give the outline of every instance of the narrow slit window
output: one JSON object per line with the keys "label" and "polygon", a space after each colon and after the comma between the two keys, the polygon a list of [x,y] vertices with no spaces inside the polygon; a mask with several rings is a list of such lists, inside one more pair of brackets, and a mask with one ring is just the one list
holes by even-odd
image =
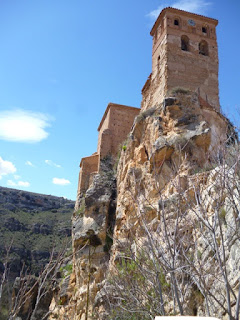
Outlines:
{"label": "narrow slit window", "polygon": [[159,70],[160,67],[160,56],[159,54],[157,61],[157,66]]}
{"label": "narrow slit window", "polygon": [[181,50],[185,51],[189,51],[189,38],[187,36],[183,35],[181,38]]}

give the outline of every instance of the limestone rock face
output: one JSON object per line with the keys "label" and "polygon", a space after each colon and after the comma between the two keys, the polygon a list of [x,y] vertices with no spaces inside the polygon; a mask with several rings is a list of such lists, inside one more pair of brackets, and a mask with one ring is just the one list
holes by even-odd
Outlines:
{"label": "limestone rock face", "polygon": [[76,202],[74,215],[72,219],[73,259],[73,272],[69,281],[68,289],[64,288],[65,298],[59,306],[59,301],[60,295],[57,295],[49,308],[54,310],[51,319],[57,316],[61,319],[85,319],[88,312],[88,319],[91,319],[93,315],[93,309],[95,297],[97,293],[102,286],[107,272],[110,255],[110,250],[112,242],[112,235],[115,222],[116,194],[116,181],[112,166],[112,161],[110,157],[107,157],[101,161],[101,166],[99,174],[95,175],[92,183],[86,193],[79,196]]}
{"label": "limestone rock face", "polygon": [[[223,278],[221,278],[216,250],[210,249],[215,246],[212,242],[217,241],[227,247],[226,262],[228,266],[229,278],[236,297],[239,284],[236,279],[239,266],[239,256],[236,252],[239,241],[239,237],[236,206],[239,207],[238,190],[234,201],[226,200],[229,196],[229,188],[237,190],[233,177],[222,165],[223,159],[223,146],[226,141],[231,140],[230,124],[222,115],[208,105],[203,105],[195,94],[182,93],[172,97],[164,99],[163,103],[142,112],[136,119],[129,138],[126,150],[122,152],[118,166],[118,174],[117,179],[118,193],[116,213],[116,223],[114,231],[114,240],[109,268],[111,277],[120,258],[126,256],[126,247],[130,250],[133,256],[137,246],[143,249],[149,245],[149,250],[153,250],[149,244],[149,232],[154,243],[161,248],[158,254],[169,263],[165,268],[171,270],[170,263],[172,258],[169,247],[173,250],[172,235],[176,234],[176,220],[178,233],[177,240],[181,239],[181,250],[179,245],[179,250],[184,252],[184,257],[191,256],[191,262],[185,262],[184,269],[189,268],[188,274],[193,274],[196,282],[200,286],[193,285],[188,287],[190,282],[183,281],[180,287],[185,296],[182,303],[186,315],[206,315],[207,311],[202,298],[196,298],[197,292],[206,290],[226,306],[226,297],[219,292],[224,292]],[[223,317],[224,313],[213,298],[209,307],[211,315]],[[166,313],[171,314],[175,311],[169,292],[163,298],[166,303]],[[211,287],[202,289],[201,276],[195,274],[195,270],[204,275]],[[102,301],[107,300],[107,293],[110,281],[99,294]],[[216,219],[222,215],[229,221],[219,230],[222,218]],[[203,221],[212,228],[196,228]],[[181,269],[181,258],[173,264]],[[202,211],[208,218],[204,219],[197,213]],[[229,239],[234,239],[233,243],[229,244]],[[178,276],[183,277],[184,273],[180,272]],[[163,214],[167,221],[164,225]],[[172,271],[165,275],[170,277]],[[170,241],[166,244],[170,233]],[[217,220],[216,225],[211,221]],[[157,311],[161,314],[161,310],[156,308]],[[142,300],[146,300],[143,294]],[[225,170],[228,174],[224,175]]]}
{"label": "limestone rock face", "polygon": [[[197,227],[202,224],[198,214],[200,199],[204,205],[204,215],[211,218],[217,205],[221,206],[221,218],[228,223],[222,226],[222,234],[217,228],[215,232],[215,240],[227,244],[231,238],[226,259],[230,274],[229,279],[236,295],[238,290],[239,250],[239,235],[236,231],[237,222],[236,212],[227,196],[227,189],[221,185],[219,176],[224,170],[222,145],[232,139],[229,121],[213,108],[199,99],[197,95],[187,92],[182,92],[165,99],[162,103],[143,111],[136,117],[125,148],[121,152],[117,172],[117,192],[111,164],[107,158],[101,162],[101,172],[94,177],[93,182],[85,195],[80,195],[76,203],[73,219],[73,249],[74,253],[72,282],[69,287],[70,296],[63,306],[58,306],[52,316],[59,315],[58,319],[109,319],[109,313],[113,312],[109,308],[112,282],[108,280],[116,273],[116,266],[126,254],[127,247],[134,253],[139,243],[147,245],[146,230],[150,230],[154,241],[160,245],[167,261],[171,261],[171,256],[168,256],[166,240],[167,233],[161,225],[164,214],[168,222],[168,228],[174,227],[179,212],[181,212],[178,228],[181,250],[186,250],[186,256],[200,265],[202,273],[206,275],[212,287],[210,291],[222,304],[226,304],[226,298],[220,293],[224,288],[216,261],[216,253],[211,251],[212,239],[206,229]],[[201,288],[202,280],[199,274],[195,273],[197,266],[189,263],[188,272],[193,275],[199,287],[188,281],[179,273],[182,278],[181,290],[185,293],[183,306],[187,314],[201,315],[206,314]],[[175,308],[169,292],[163,293],[167,313],[172,314]],[[214,300],[211,304],[211,315],[223,316]],[[181,270],[180,261],[176,261],[176,266]],[[234,184],[229,177],[228,185]],[[167,282],[171,273],[165,277]],[[222,194],[219,198],[218,187]],[[123,291],[121,299],[125,299]],[[239,196],[236,192],[235,199]]]}
{"label": "limestone rock face", "polygon": [[133,128],[131,132],[126,151],[122,153],[118,168],[118,195],[117,218],[117,226],[118,224],[118,215],[122,220],[125,215],[122,209],[120,214],[118,208],[124,203],[124,211],[128,212],[126,205],[132,196],[143,194],[146,199],[158,199],[160,190],[166,189],[169,194],[174,192],[174,190],[168,190],[168,183],[177,178],[183,184],[186,177],[195,171],[208,166],[214,158],[219,156],[219,146],[227,139],[228,121],[213,109],[202,107],[196,95],[186,94],[181,94],[177,96],[164,99],[163,103],[159,105],[142,112],[135,120]]}

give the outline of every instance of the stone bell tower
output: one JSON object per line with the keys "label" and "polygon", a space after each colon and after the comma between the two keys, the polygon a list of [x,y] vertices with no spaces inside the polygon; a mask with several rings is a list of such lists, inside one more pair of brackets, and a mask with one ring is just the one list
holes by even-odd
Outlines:
{"label": "stone bell tower", "polygon": [[152,59],[152,72],[142,90],[143,97],[142,106],[142,110],[163,101],[163,98],[173,89],[179,87],[198,92],[199,96],[219,111],[218,70],[218,52],[216,36],[216,28],[218,21],[214,19],[172,8],[169,7],[162,10],[155,23],[150,33],[153,38]]}

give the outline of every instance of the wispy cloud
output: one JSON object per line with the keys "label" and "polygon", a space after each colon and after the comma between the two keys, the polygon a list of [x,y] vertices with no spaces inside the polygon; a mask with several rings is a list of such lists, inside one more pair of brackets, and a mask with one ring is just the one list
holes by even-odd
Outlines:
{"label": "wispy cloud", "polygon": [[14,179],[17,180],[18,180],[22,177],[18,175],[14,175]]}
{"label": "wispy cloud", "polygon": [[45,160],[45,163],[49,165],[49,166],[53,166],[59,168],[61,168],[61,165],[55,163],[51,160]]}
{"label": "wispy cloud", "polygon": [[18,110],[2,111],[0,113],[0,139],[8,141],[21,142],[31,143],[35,143],[47,138],[49,134],[45,129],[50,126],[50,121],[52,120],[48,115],[25,110],[17,109]]}
{"label": "wispy cloud", "polygon": [[150,12],[150,13],[146,15],[152,19],[152,20],[156,20],[159,14],[164,8],[169,6],[175,8],[191,12],[198,14],[205,14],[212,4],[211,2],[204,0],[180,0],[174,1],[170,0],[168,1],[163,1],[161,5],[156,9]]}
{"label": "wispy cloud", "polygon": [[54,184],[63,186],[71,184],[70,183],[70,181],[66,179],[62,178],[53,178],[52,183]]}
{"label": "wispy cloud", "polygon": [[30,183],[26,181],[18,181],[16,182],[12,180],[8,180],[7,183],[8,186],[15,187],[29,187],[30,185]]}
{"label": "wispy cloud", "polygon": [[1,180],[2,176],[15,173],[17,169],[16,168],[14,164],[12,162],[4,160],[0,157],[0,178]]}
{"label": "wispy cloud", "polygon": [[33,167],[35,167],[35,166],[31,161],[27,161],[26,160],[25,165]]}
{"label": "wispy cloud", "polygon": [[26,181],[18,181],[18,186],[25,187],[29,187],[30,185],[30,183]]}

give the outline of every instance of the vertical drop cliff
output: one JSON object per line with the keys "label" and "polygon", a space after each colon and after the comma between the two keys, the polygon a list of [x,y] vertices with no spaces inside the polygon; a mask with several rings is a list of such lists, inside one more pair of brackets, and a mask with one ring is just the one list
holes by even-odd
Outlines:
{"label": "vertical drop cliff", "polygon": [[[226,300],[219,292],[224,289],[216,253],[211,239],[205,240],[212,235],[200,226],[203,222],[197,214],[200,203],[204,203],[204,214],[213,217],[216,206],[224,213],[223,235],[224,239],[220,239],[219,229],[215,229],[219,243],[227,243],[228,247],[226,259],[230,284],[236,297],[239,286],[238,280],[239,258],[239,237],[237,217],[238,199],[230,202],[227,187],[219,186],[227,144],[230,155],[235,137],[233,129],[228,120],[212,107],[201,100],[197,94],[185,90],[181,90],[159,104],[142,112],[136,117],[125,148],[121,149],[121,155],[118,161],[117,174],[112,168],[117,165],[109,155],[101,160],[99,173],[94,176],[92,183],[85,194],[80,194],[76,202],[75,211],[72,219],[73,255],[73,273],[68,280],[68,286],[65,290],[66,299],[61,301],[57,295],[51,306],[53,313],[50,318],[67,319],[117,319],[117,313],[119,294],[112,285],[114,276],[119,272],[119,267],[129,254],[135,252],[135,259],[141,246],[149,249],[149,232],[162,253],[163,258],[171,260],[169,248],[166,244],[169,234],[173,232],[176,221],[178,221],[178,239],[181,239],[181,250],[195,262],[184,267],[195,277],[186,276],[182,271],[176,275],[176,279],[183,277],[184,281],[178,284],[177,290],[184,296],[179,298],[185,314],[196,315],[206,314],[206,297],[211,301],[210,314],[223,317]],[[170,295],[169,290],[164,290],[163,295],[166,314],[182,313],[173,304],[175,297]],[[196,271],[199,261],[203,261],[202,270],[213,288],[206,295],[202,294],[207,290]],[[138,315],[136,319],[154,319],[154,316],[162,314],[161,307],[144,312],[144,318]],[[123,281],[120,286],[122,291],[121,299],[130,302]],[[224,308],[220,310],[215,300],[211,296],[216,296]],[[163,228],[163,216],[168,222],[167,230]],[[171,274],[170,269],[165,268],[166,280]],[[174,263],[181,269],[182,258]],[[167,288],[172,285],[171,280],[167,280]],[[212,272],[209,271],[209,262],[212,266]],[[237,192],[234,184],[231,188]],[[143,294],[142,301],[147,301]],[[144,265],[145,257],[141,263]],[[218,199],[221,192],[222,198]]]}
{"label": "vertical drop cliff", "polygon": [[60,288],[52,302],[50,309],[54,310],[50,318],[59,317],[59,319],[92,319],[94,312],[94,302],[97,292],[102,288],[108,267],[115,223],[116,197],[116,173],[114,169],[114,162],[111,156],[107,156],[101,160],[99,173],[95,175],[90,186],[85,193],[80,193],[77,199],[74,213],[72,219],[72,235],[73,257],[73,273],[65,281],[65,286],[60,285]]}
{"label": "vertical drop cliff", "polygon": [[[218,20],[169,7],[161,11],[150,33],[153,38],[152,57],[152,71],[142,90],[141,112],[135,108],[113,104],[108,105],[99,127],[98,150],[93,155],[82,159],[77,200],[73,217],[73,274],[64,280],[64,286],[60,286],[51,305],[52,311],[50,318],[81,320],[100,319],[140,320],[153,319],[158,315],[208,315],[237,320],[240,300],[239,271],[240,266],[239,201],[239,150],[237,137],[232,125],[220,112],[218,89],[218,54],[216,34]],[[128,133],[128,138],[119,149],[119,157],[115,155],[119,144]]]}

